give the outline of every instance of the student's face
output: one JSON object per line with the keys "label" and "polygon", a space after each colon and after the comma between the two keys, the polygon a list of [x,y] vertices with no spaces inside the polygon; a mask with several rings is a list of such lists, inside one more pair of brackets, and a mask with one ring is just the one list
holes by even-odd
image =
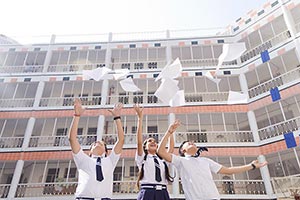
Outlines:
{"label": "student's face", "polygon": [[198,150],[196,145],[195,145],[193,141],[188,141],[190,142],[187,142],[183,145],[182,150],[183,152],[188,154],[190,155],[194,155],[197,151]]}
{"label": "student's face", "polygon": [[149,153],[155,153],[157,149],[158,146],[156,140],[153,138],[149,138],[145,141],[147,141],[146,144],[146,151],[147,149]]}
{"label": "student's face", "polygon": [[105,153],[105,145],[103,141],[95,141],[97,142],[93,142],[91,145],[91,146],[90,150],[91,154],[95,155],[100,156],[104,153]]}

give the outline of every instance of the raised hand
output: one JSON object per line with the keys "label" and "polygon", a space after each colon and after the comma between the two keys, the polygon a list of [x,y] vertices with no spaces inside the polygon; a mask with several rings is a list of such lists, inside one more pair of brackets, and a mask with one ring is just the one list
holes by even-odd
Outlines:
{"label": "raised hand", "polygon": [[123,109],[123,104],[122,103],[119,103],[115,104],[115,105],[113,109],[108,109],[109,112],[115,117],[117,117],[121,115],[122,107]]}
{"label": "raised hand", "polygon": [[134,105],[134,109],[138,117],[138,118],[142,118],[143,116],[143,109],[145,108],[138,106],[140,105],[136,104]]}
{"label": "raised hand", "polygon": [[257,160],[255,160],[250,163],[253,164],[254,164],[255,168],[260,168],[268,164],[267,162],[259,163],[259,161]]}
{"label": "raised hand", "polygon": [[172,134],[172,132],[173,134],[176,130],[180,125],[181,124],[179,120],[177,119],[176,119],[173,124],[170,125],[168,129],[168,132]]}
{"label": "raised hand", "polygon": [[81,116],[81,115],[85,110],[86,109],[82,107],[82,104],[80,99],[78,98],[76,98],[74,102],[74,115],[77,116]]}

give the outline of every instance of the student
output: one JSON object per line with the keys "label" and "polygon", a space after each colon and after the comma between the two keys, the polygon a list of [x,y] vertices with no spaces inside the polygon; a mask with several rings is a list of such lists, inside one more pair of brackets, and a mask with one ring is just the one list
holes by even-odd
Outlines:
{"label": "student", "polygon": [[186,141],[181,144],[179,148],[179,154],[182,156],[177,156],[166,151],[165,148],[168,138],[173,135],[180,123],[177,119],[169,128],[165,134],[159,146],[158,150],[158,154],[167,161],[173,163],[179,172],[181,176],[182,184],[185,196],[187,200],[216,200],[221,199],[216,186],[213,180],[212,173],[229,174],[233,174],[247,171],[265,166],[268,162],[260,163],[256,160],[246,165],[234,167],[226,167],[208,158],[203,157],[199,157],[199,152],[197,146],[192,142]]}
{"label": "student", "polygon": [[115,105],[114,109],[108,110],[112,115],[115,122],[117,128],[118,140],[109,155],[107,149],[106,144],[102,141],[97,141],[91,144],[89,154],[89,156],[84,153],[77,139],[77,133],[80,116],[83,114],[84,110],[79,99],[75,99],[74,108],[74,115],[69,136],[69,140],[70,142],[74,160],[79,172],[78,184],[75,195],[77,200],[110,200],[112,196],[113,178],[113,172],[116,165],[120,157],[120,153],[121,153],[124,142],[124,134],[121,121],[121,112],[123,105],[119,103]]}
{"label": "student", "polygon": [[[170,176],[168,167],[165,161],[160,158],[156,153],[158,146],[156,141],[153,137],[148,138],[143,142],[142,130],[143,112],[143,108],[141,108],[137,105],[135,105],[134,108],[138,117],[137,132],[137,151],[135,160],[139,169],[139,174],[137,184],[140,190],[137,199],[140,200],[170,200],[169,195],[167,190],[167,186],[168,182],[173,182],[173,178]],[[168,152],[173,152],[174,146],[174,138],[171,136]]]}

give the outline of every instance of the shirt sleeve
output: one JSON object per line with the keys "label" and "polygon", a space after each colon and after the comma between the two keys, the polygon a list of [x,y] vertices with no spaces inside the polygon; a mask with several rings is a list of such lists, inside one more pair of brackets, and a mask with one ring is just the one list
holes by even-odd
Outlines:
{"label": "shirt sleeve", "polygon": [[110,159],[113,166],[115,167],[116,166],[121,154],[117,154],[113,151],[112,150],[109,156],[109,160]]}
{"label": "shirt sleeve", "polygon": [[145,154],[143,153],[140,157],[136,151],[135,159],[136,165],[137,163],[138,168],[141,168]]}
{"label": "shirt sleeve", "polygon": [[78,169],[82,169],[85,168],[85,165],[88,165],[89,161],[89,156],[84,153],[82,149],[80,149],[80,151],[76,154],[73,153],[73,155],[74,161]]}
{"label": "shirt sleeve", "polygon": [[182,158],[176,155],[172,154],[172,162],[171,162],[178,170],[180,168],[181,164]]}
{"label": "shirt sleeve", "polygon": [[216,162],[211,159],[207,158],[203,158],[209,163],[210,170],[214,173],[217,174],[221,168],[222,166],[222,165]]}

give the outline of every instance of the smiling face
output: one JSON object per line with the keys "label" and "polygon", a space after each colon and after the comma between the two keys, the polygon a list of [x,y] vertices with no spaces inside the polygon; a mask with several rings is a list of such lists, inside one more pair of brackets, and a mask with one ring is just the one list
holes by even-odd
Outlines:
{"label": "smiling face", "polygon": [[181,148],[180,149],[180,150],[182,153],[183,154],[193,155],[196,154],[196,153],[198,149],[196,145],[195,145],[193,141],[187,141],[183,143]]}
{"label": "smiling face", "polygon": [[94,155],[99,156],[103,155],[103,153],[107,153],[106,144],[102,141],[95,141],[97,142],[93,142],[90,146],[90,155]]}
{"label": "smiling face", "polygon": [[148,138],[144,143],[144,149],[148,151],[148,153],[153,154],[155,154],[158,147],[158,145],[155,139],[153,138]]}

